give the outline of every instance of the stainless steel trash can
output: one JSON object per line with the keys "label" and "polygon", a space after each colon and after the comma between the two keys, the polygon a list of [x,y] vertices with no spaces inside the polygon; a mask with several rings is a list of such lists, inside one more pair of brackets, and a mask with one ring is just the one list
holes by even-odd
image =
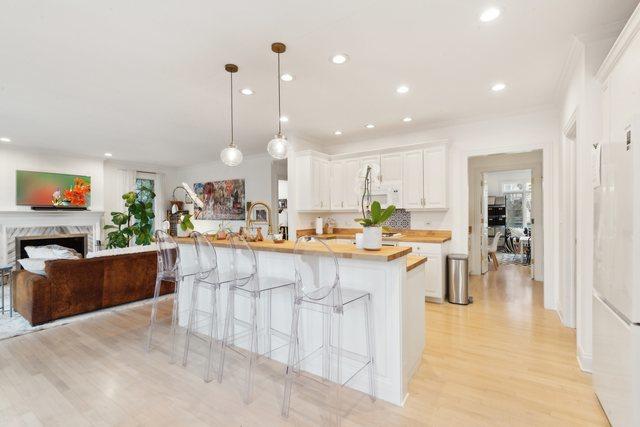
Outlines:
{"label": "stainless steel trash can", "polygon": [[448,254],[448,300],[450,303],[466,305],[474,301],[468,294],[468,255],[464,254]]}

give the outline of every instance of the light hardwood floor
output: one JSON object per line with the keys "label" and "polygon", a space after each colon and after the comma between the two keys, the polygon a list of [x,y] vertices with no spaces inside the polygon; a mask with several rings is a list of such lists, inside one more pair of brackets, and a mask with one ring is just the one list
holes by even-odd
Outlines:
{"label": "light hardwood floor", "polygon": [[[143,353],[143,340],[150,308],[146,306],[118,312],[111,312],[64,326],[0,342],[0,425],[217,425],[222,426],[321,425],[331,421],[326,399],[328,389],[314,380],[303,378],[294,386],[291,415],[287,421],[280,416],[282,366],[268,362],[260,365],[256,379],[256,399],[250,406],[243,405],[241,397],[242,374],[240,358],[231,357],[224,383],[204,383],[201,378],[203,357],[196,354],[187,367],[168,364],[167,352],[161,348],[149,354]],[[608,425],[592,390],[590,376],[579,371],[575,355],[575,332],[561,326],[556,313],[542,309],[542,284],[528,279],[522,266],[507,265],[482,277],[472,277],[471,288],[476,303],[469,306],[426,304],[427,342],[422,364],[410,387],[410,395],[403,409],[380,401],[373,403],[360,393],[348,390],[342,394],[343,425],[426,425],[459,426]],[[168,303],[164,303],[162,317],[169,319]],[[196,346],[196,353],[204,353],[204,345]]]}

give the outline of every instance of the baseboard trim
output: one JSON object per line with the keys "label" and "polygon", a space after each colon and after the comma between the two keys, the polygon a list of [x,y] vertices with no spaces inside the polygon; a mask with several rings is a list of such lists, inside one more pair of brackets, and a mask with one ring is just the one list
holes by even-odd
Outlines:
{"label": "baseboard trim", "polygon": [[579,348],[577,358],[580,369],[585,372],[592,373],[592,362],[593,364],[592,355],[590,354],[584,354]]}

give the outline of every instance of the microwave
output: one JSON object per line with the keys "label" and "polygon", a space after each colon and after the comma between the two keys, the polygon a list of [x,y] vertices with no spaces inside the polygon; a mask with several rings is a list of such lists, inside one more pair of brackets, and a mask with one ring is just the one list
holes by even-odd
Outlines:
{"label": "microwave", "polygon": [[395,205],[396,207],[400,207],[401,195],[401,182],[387,182],[379,185],[371,191],[371,201],[378,201],[383,209],[391,205]]}

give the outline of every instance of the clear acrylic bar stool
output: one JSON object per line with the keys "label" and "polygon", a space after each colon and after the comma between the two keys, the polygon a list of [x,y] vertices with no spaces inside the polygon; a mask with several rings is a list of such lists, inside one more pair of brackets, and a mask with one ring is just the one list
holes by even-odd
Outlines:
{"label": "clear acrylic bar stool", "polygon": [[[228,299],[218,373],[218,382],[222,381],[224,372],[225,356],[228,350],[237,343],[240,338],[249,338],[246,357],[246,378],[244,398],[245,403],[250,403],[252,398],[255,366],[260,352],[259,343],[259,326],[265,333],[265,349],[263,353],[270,358],[272,349],[272,335],[279,333],[271,327],[271,293],[278,289],[283,290],[288,286],[292,292],[294,280],[282,278],[258,275],[258,267],[255,253],[243,237],[233,232],[229,238],[232,254],[232,276],[229,285]],[[250,303],[248,323],[236,318],[236,296],[248,298]],[[266,307],[265,325],[259,325],[258,306],[262,302]],[[240,333],[237,326],[245,326],[248,330]],[[284,345],[288,345],[288,335]]]}
{"label": "clear acrylic bar stool", "polygon": [[175,364],[176,358],[176,333],[179,309],[179,293],[183,280],[187,277],[196,275],[197,271],[183,271],[181,265],[180,251],[177,243],[163,230],[158,230],[154,233],[157,246],[157,273],[149,328],[146,345],[146,352],[151,351],[153,332],[157,322],[157,305],[161,287],[163,281],[169,282],[173,282],[175,287],[172,308],[171,339],[170,362]]}
{"label": "clear acrylic bar stool", "polygon": [[[322,378],[333,382],[335,390],[335,411],[339,421],[341,417],[340,404],[340,394],[341,388],[364,369],[368,367],[369,387],[369,395],[372,401],[376,399],[375,382],[374,339],[371,312],[371,294],[365,291],[341,287],[338,260],[335,254],[323,240],[309,236],[304,236],[297,239],[294,249],[294,264],[296,281],[295,288],[296,295],[294,305],[288,363],[285,373],[285,383],[282,414],[285,418],[289,414],[291,391],[295,374],[300,372],[301,362],[320,354],[322,363],[321,368]],[[344,309],[354,307],[356,303],[363,304],[364,319],[365,349],[366,355],[357,354],[343,349],[342,335]],[[322,314],[322,343],[320,347],[304,355],[300,355],[300,313],[301,309]],[[349,378],[343,378],[342,357],[349,357],[357,366],[351,370]],[[332,333],[335,329],[335,346],[332,342]],[[326,256],[319,256],[317,252],[326,252]]]}
{"label": "clear acrylic bar stool", "polygon": [[211,360],[214,342],[218,340],[218,321],[217,299],[220,285],[216,250],[205,235],[195,231],[190,234],[194,241],[198,267],[198,271],[195,275],[191,293],[188,324],[186,332],[183,360],[183,366],[186,366],[190,347],[190,340],[192,336],[200,337],[196,335],[198,323],[199,315],[204,312],[199,309],[198,302],[199,300],[200,288],[210,292],[210,312],[203,313],[209,316],[208,332],[204,338],[208,341],[208,353],[203,375],[205,382],[211,382]]}

